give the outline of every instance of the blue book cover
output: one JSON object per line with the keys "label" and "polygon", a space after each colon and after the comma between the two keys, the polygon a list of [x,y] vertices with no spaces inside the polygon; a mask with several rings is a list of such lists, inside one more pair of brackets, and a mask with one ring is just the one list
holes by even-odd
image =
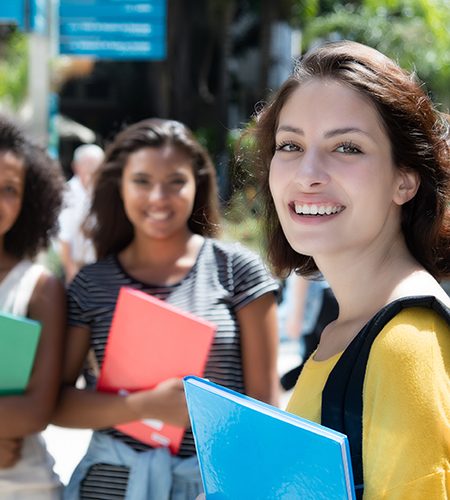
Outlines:
{"label": "blue book cover", "polygon": [[189,413],[199,461],[204,490],[208,500],[289,499],[316,500],[355,499],[352,471],[348,441],[345,435],[198,377],[190,376],[183,379]]}

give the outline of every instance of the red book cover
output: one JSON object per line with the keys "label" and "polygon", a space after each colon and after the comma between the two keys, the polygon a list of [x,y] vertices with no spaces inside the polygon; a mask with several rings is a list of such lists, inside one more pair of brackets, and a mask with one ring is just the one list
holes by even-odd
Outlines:
{"label": "red book cover", "polygon": [[[103,392],[123,393],[152,388],[168,378],[192,375],[202,376],[216,328],[214,324],[193,315],[145,293],[125,287],[120,290],[105,351],[105,355],[96,389]],[[167,446],[174,455],[178,452],[184,432],[184,428],[175,427],[156,420],[142,420],[115,426],[118,430],[154,447]]]}

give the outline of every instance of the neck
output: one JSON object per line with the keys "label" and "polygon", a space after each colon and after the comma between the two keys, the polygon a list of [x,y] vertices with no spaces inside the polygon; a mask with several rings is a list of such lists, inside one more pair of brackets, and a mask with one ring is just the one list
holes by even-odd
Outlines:
{"label": "neck", "polygon": [[192,246],[196,244],[202,237],[187,230],[186,231],[171,238],[162,240],[141,238],[137,235],[130,244],[121,254],[136,266],[161,266],[175,261],[184,255],[188,254]]}
{"label": "neck", "polygon": [[329,283],[335,295],[339,305],[339,321],[350,321],[360,319],[368,319],[383,306],[397,298],[402,282],[415,273],[423,269],[410,254],[402,237],[400,237],[382,251],[376,252],[372,249],[355,255],[319,257],[316,261],[319,268]]}

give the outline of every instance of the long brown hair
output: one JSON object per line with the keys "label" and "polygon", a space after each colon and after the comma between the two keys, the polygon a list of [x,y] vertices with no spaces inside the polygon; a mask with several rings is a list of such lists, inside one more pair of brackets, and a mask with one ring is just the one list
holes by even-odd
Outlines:
{"label": "long brown hair", "polygon": [[129,155],[143,148],[160,148],[170,145],[184,152],[190,158],[196,182],[196,191],[192,213],[188,221],[188,226],[192,232],[206,236],[215,236],[219,231],[219,211],[215,169],[208,153],[198,142],[188,127],[178,121],[158,119],[147,119],[134,124],[121,131],[106,151],[104,162],[100,167],[96,177],[91,212],[85,226],[94,243],[98,258],[103,258],[109,254],[121,251],[133,240],[134,229],[125,212],[120,192],[120,183]]}

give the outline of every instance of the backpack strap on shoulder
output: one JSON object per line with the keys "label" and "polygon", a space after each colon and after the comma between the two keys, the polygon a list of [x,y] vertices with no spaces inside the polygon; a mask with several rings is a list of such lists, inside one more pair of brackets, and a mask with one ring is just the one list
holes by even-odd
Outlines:
{"label": "backpack strap on shoulder", "polygon": [[423,307],[433,309],[450,324],[450,310],[433,296],[419,296],[402,298],[390,303],[376,314],[363,328],[348,346],[331,372],[325,385],[322,395],[322,403],[321,424],[348,435],[351,455],[353,474],[357,498],[362,498],[364,488],[363,473],[362,448],[363,389],[364,379],[371,347],[375,339],[387,323],[397,315],[403,309],[413,307]]}

